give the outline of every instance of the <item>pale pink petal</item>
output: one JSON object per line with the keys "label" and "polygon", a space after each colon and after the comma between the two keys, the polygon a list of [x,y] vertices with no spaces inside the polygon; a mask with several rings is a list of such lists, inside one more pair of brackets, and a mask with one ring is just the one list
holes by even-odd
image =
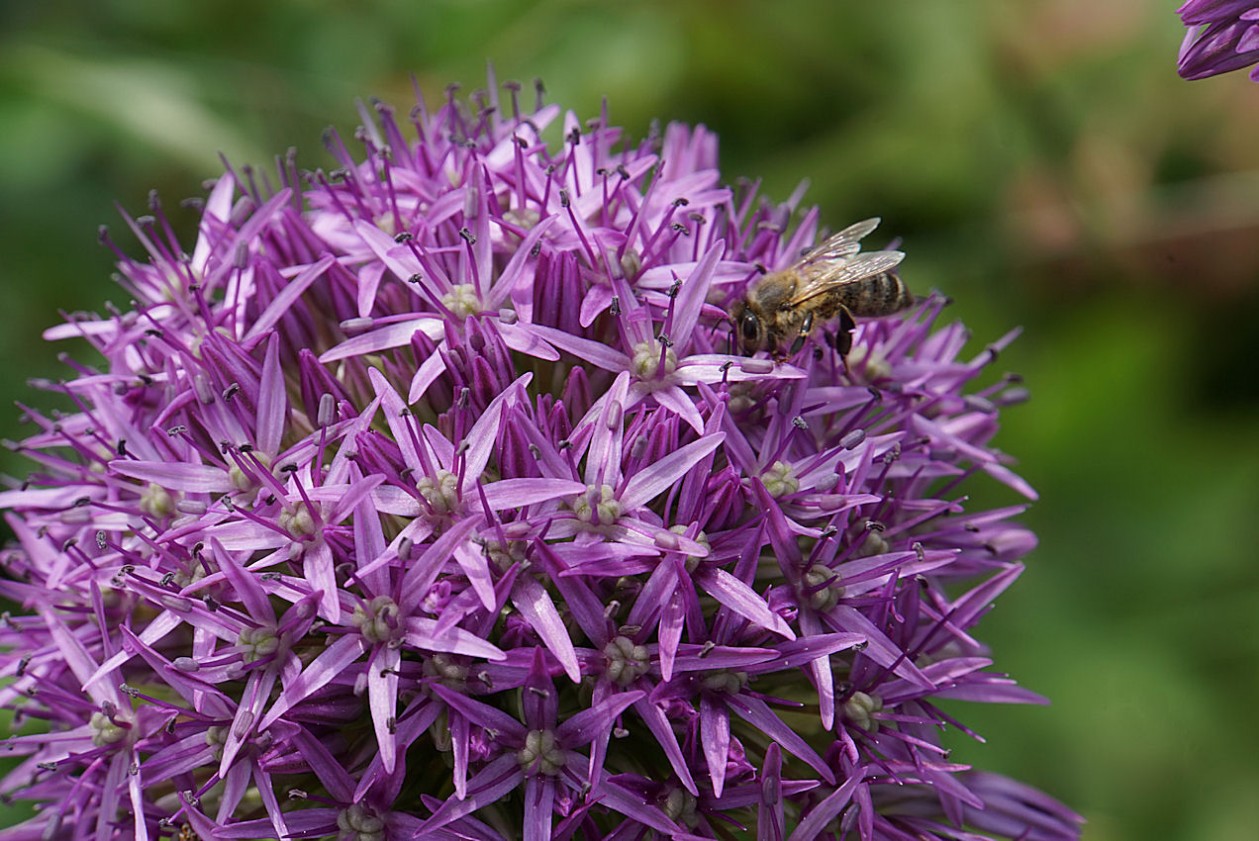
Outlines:
{"label": "pale pink petal", "polygon": [[279,352],[279,337],[273,334],[268,341],[262,371],[259,394],[256,444],[259,450],[272,456],[278,453],[285,426],[287,411],[287,399],[285,379],[280,365]]}
{"label": "pale pink petal", "polygon": [[348,339],[319,356],[319,362],[326,363],[376,353],[380,351],[408,345],[416,332],[422,332],[431,339],[436,340],[444,336],[444,328],[442,320],[435,316],[423,316],[416,318],[391,324]]}

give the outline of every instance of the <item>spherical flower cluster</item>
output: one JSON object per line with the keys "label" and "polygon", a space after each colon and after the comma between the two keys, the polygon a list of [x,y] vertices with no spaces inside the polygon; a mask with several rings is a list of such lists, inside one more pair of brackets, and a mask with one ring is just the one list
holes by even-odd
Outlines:
{"label": "spherical flower cluster", "polygon": [[572,839],[707,838],[1076,838],[1080,818],[1037,790],[957,763],[941,741],[954,701],[1037,702],[996,671],[971,630],[1019,572],[1035,537],[1012,521],[1022,507],[970,511],[963,488],[979,473],[1033,496],[990,446],[1000,406],[1022,399],[1013,377],[967,392],[1010,336],[966,358],[961,325],[936,326],[944,301],[930,296],[903,316],[860,322],[845,360],[823,326],[788,360],[734,355],[727,309],[760,274],[792,263],[818,236],[818,215],[721,185],[712,133],[675,124],[633,145],[603,116],[587,124],[549,104],[522,111],[518,85],[411,112],[415,142],[383,104],[356,137],[362,156],[330,133],[336,171],[226,172],[210,188],[192,250],[184,251],[160,207],[128,224],[148,254],[138,261],[115,248],[130,307],[73,316],[46,337],[86,339],[101,358],[54,385],[73,410],[26,416],[39,428],[16,448],[37,464],[27,482],[0,493],[16,542],[3,552],[0,703],[15,713],[6,751],[21,761],[0,783],[4,797],[34,803],[35,816],[0,839]]}
{"label": "spherical flower cluster", "polygon": [[[1180,49],[1178,71],[1181,76],[1191,80],[1204,78],[1259,64],[1259,3],[1254,0],[1187,0],[1177,11],[1188,30]],[[1249,73],[1252,80],[1259,81],[1259,67]]]}

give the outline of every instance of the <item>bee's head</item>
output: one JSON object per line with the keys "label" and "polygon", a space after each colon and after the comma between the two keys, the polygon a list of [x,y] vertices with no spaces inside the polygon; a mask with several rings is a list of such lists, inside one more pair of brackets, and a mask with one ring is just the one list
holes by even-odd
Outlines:
{"label": "bee's head", "polygon": [[754,354],[762,347],[764,336],[764,326],[759,316],[743,301],[739,301],[732,309],[731,313],[741,350],[748,355]]}

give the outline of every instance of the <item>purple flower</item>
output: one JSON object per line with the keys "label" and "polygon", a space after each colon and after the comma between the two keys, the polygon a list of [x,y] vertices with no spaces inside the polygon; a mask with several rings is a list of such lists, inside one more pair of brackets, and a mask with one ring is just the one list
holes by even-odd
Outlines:
{"label": "purple flower", "polygon": [[[130,309],[74,315],[48,339],[84,338],[100,355],[61,384],[43,383],[75,408],[50,415],[24,409],[36,429],[17,448],[35,463],[29,478],[0,493],[16,542],[0,554],[0,595],[18,607],[0,622],[0,702],[15,714],[8,751],[23,759],[0,783],[0,794],[35,804],[36,815],[1,839],[321,838],[363,841],[422,838],[711,838],[755,831],[759,838],[1077,838],[1081,818],[1044,794],[953,760],[940,741],[945,726],[966,730],[939,701],[1041,702],[994,669],[974,629],[1036,541],[1016,520],[1021,506],[972,511],[964,489],[982,473],[1034,499],[991,442],[1000,408],[1024,396],[1012,377],[968,391],[1014,333],[966,359],[962,326],[939,323],[943,300],[930,295],[905,315],[860,323],[844,359],[821,327],[788,361],[733,355],[727,311],[761,273],[786,266],[820,237],[817,213],[721,186],[713,134],[679,125],[632,145],[602,116],[587,124],[549,104],[522,111],[517,85],[411,112],[413,142],[385,105],[358,135],[359,155],[332,134],[336,171],[302,172],[285,159],[273,181],[228,170],[208,193],[193,246],[180,244],[160,205],[128,224],[147,254],[139,261],[113,245]],[[559,147],[541,138],[560,119]]]}
{"label": "purple flower", "polygon": [[[1200,79],[1259,64],[1259,5],[1251,0],[1189,0],[1177,10],[1184,23],[1189,29],[1181,46],[1178,67],[1179,74],[1186,79]],[[1250,72],[1251,79],[1259,82],[1259,68]]]}

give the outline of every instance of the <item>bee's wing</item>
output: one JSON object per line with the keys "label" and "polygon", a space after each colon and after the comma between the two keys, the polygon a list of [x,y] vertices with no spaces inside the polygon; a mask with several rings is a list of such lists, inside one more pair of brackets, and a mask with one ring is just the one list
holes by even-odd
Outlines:
{"label": "bee's wing", "polygon": [[833,235],[808,253],[796,264],[796,268],[822,261],[844,259],[860,251],[860,240],[873,231],[880,223],[880,218],[874,217],[854,224]]}
{"label": "bee's wing", "polygon": [[803,269],[805,280],[787,304],[795,306],[842,285],[856,282],[890,271],[898,266],[904,258],[904,253],[899,251],[876,251],[856,254],[848,258],[816,263]]}

